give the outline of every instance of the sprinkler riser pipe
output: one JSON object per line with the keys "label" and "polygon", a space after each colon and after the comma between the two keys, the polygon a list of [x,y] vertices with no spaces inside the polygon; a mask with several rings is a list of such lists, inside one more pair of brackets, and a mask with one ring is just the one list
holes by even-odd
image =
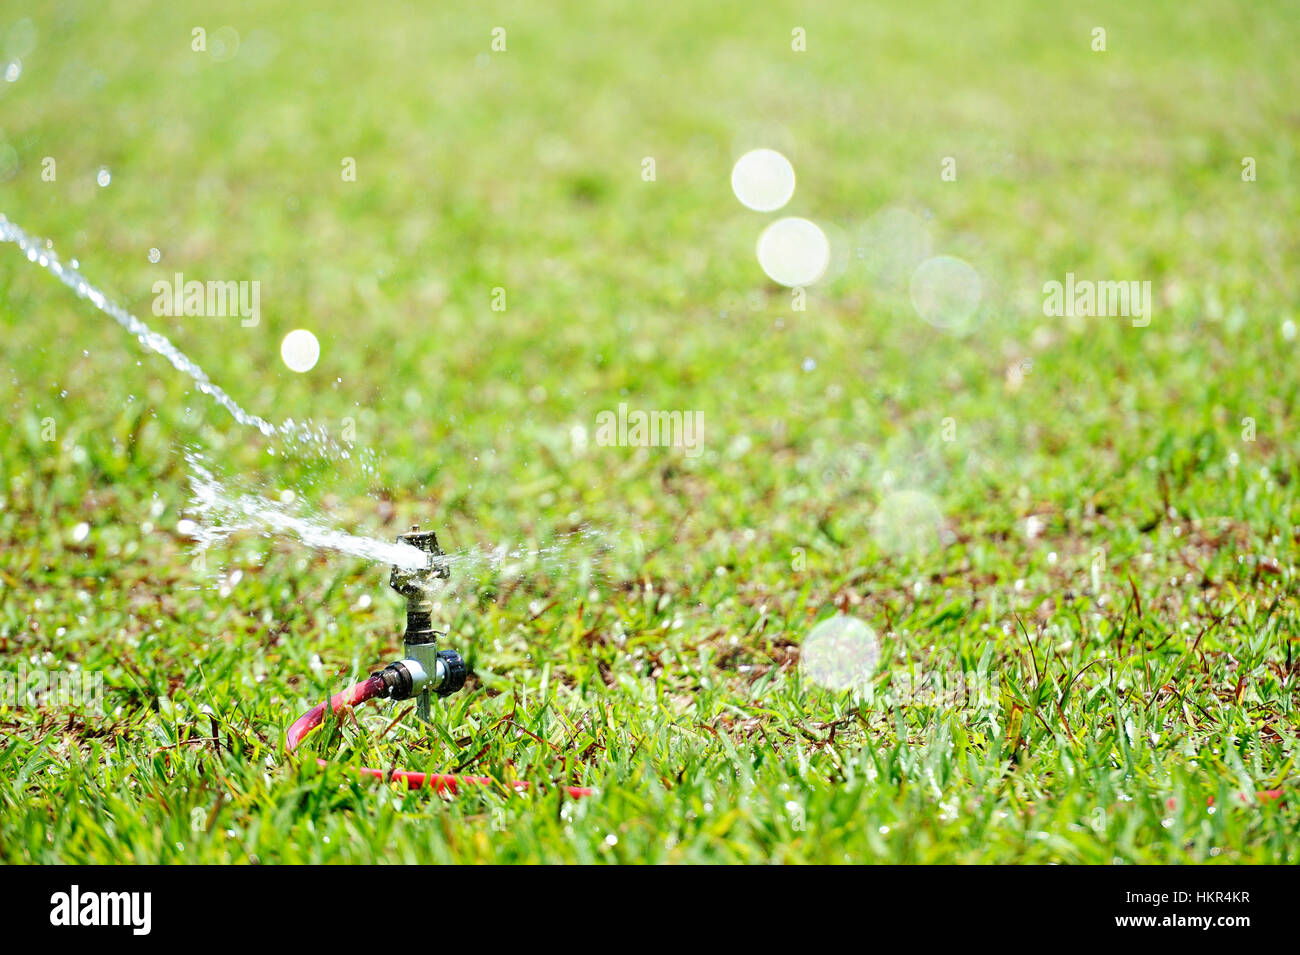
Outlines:
{"label": "sprinkler riser pipe", "polygon": [[450,576],[450,567],[433,531],[420,531],[418,525],[414,525],[409,532],[398,536],[397,541],[415,548],[428,555],[428,562],[423,568],[392,567],[390,586],[405,598],[407,614],[406,629],[403,639],[406,656],[429,678],[413,690],[419,719],[427,723],[432,722],[432,695],[446,696],[460,689],[465,681],[466,669],[463,659],[451,650],[438,651],[438,642],[448,634],[434,628],[432,595]]}

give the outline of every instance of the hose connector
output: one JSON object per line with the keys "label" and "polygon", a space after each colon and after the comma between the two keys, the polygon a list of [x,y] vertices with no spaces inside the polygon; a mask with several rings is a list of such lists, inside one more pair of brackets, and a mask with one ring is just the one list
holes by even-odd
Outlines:
{"label": "hose connector", "polygon": [[428,674],[417,660],[407,659],[391,663],[378,673],[384,684],[384,696],[394,700],[403,700],[408,699],[422,692],[429,681]]}
{"label": "hose connector", "polygon": [[436,692],[438,696],[445,697],[463,688],[467,673],[466,663],[456,651],[444,650],[436,653],[431,673],[418,659],[409,658],[389,664],[378,673],[384,685],[384,697],[398,701],[426,695],[428,691]]}

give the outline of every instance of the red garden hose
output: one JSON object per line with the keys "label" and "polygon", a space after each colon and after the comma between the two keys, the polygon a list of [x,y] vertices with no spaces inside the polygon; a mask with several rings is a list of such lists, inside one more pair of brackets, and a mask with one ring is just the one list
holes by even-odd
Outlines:
{"label": "red garden hose", "polygon": [[[364,776],[386,780],[401,780],[411,789],[429,788],[436,792],[455,795],[461,786],[492,786],[498,782],[492,778],[484,776],[437,774],[400,770],[383,771],[363,766],[360,771]],[[386,694],[386,688],[382,677],[378,673],[334,696],[327,702],[334,713]],[[286,735],[286,745],[290,753],[294,751],[308,732],[320,725],[324,718],[327,704],[322,702],[298,718],[289,728]],[[579,798],[592,795],[593,789],[565,785],[565,790],[570,797]],[[530,782],[516,780],[505,785],[518,792],[531,789]],[[317,760],[322,766],[326,764],[324,760]]]}

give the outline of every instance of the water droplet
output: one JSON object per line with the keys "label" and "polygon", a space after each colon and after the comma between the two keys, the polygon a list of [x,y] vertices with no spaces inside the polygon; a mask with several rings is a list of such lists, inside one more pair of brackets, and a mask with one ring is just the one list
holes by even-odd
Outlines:
{"label": "water droplet", "polygon": [[110,185],[112,180],[112,176],[110,170],[106,167],[100,167],[97,173],[96,180],[100,187],[106,187]]}
{"label": "water droplet", "polygon": [[22,71],[22,63],[20,59],[16,59],[7,64],[4,75],[7,82],[12,83],[16,82],[20,78]]}
{"label": "water droplet", "polygon": [[152,263],[158,263],[161,258],[161,251],[157,248],[150,248],[148,255],[148,260]]}

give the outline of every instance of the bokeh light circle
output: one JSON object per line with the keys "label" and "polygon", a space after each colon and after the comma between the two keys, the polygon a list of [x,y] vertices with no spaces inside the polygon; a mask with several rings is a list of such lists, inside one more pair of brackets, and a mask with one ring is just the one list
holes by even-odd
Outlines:
{"label": "bokeh light circle", "polygon": [[924,491],[903,489],[888,494],[880,502],[871,518],[870,528],[873,539],[884,552],[897,555],[920,554],[933,550],[943,541],[943,516],[936,500]]}
{"label": "bokeh light circle", "polygon": [[825,274],[831,258],[830,243],[825,233],[814,223],[804,218],[788,217],[772,222],[760,235],[757,245],[757,255],[761,269],[775,282],[786,287],[803,287],[813,284]]}
{"label": "bokeh light circle", "polygon": [[866,691],[879,661],[881,652],[879,642],[873,630],[860,620],[843,614],[838,614],[818,623],[808,634],[801,646],[799,665],[803,677],[821,687],[838,692],[849,690]]}
{"label": "bokeh light circle", "polygon": [[784,207],[793,195],[795,187],[795,175],[793,167],[787,158],[773,149],[761,148],[745,153],[734,165],[731,180],[733,191],[740,202],[750,209],[762,212],[772,212]]}
{"label": "bokeh light circle", "polygon": [[858,229],[853,244],[853,257],[859,261],[875,292],[905,293],[911,278],[918,266],[932,255],[933,242],[928,225],[922,217],[903,207],[894,206],[880,210]]}
{"label": "bokeh light circle", "polygon": [[229,26],[222,26],[214,31],[208,41],[208,51],[214,61],[221,62],[227,62],[234,59],[238,54],[240,46],[240,36],[237,30]]}
{"label": "bokeh light circle", "polygon": [[296,329],[286,335],[281,344],[281,358],[290,370],[300,373],[304,373],[312,369],[319,359],[321,351],[319,341],[313,333],[304,329]]}
{"label": "bokeh light circle", "polygon": [[923,261],[913,274],[910,286],[912,303],[917,312],[927,323],[943,329],[960,330],[968,327],[979,305],[982,293],[982,282],[976,270],[962,259],[950,256],[939,256]]}

